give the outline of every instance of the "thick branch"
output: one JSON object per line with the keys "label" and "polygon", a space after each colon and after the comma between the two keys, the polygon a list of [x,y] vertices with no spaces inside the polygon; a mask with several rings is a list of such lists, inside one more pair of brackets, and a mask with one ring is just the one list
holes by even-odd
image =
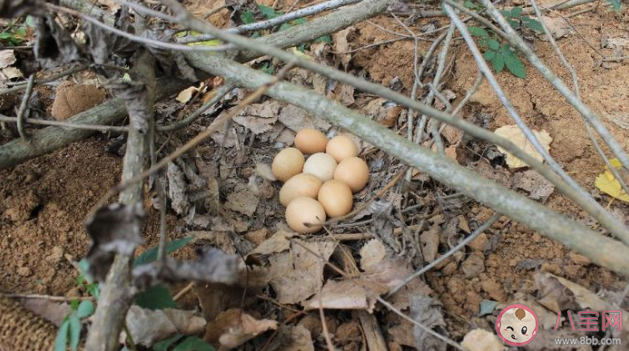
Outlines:
{"label": "thick branch", "polygon": [[[445,185],[481,202],[543,234],[552,239],[560,241],[570,248],[591,258],[593,262],[622,274],[629,273],[629,248],[549,209],[505,187],[485,178],[445,157],[434,153],[409,141],[375,122],[335,101],[330,100],[308,89],[286,82],[278,83],[268,91],[268,95],[299,107],[318,117],[323,118],[350,131],[369,143],[398,158],[406,164],[419,169]],[[272,76],[237,63],[218,55],[201,55],[190,53],[187,57],[192,64],[213,74],[220,75],[241,86],[248,88],[254,88],[271,81]]]}

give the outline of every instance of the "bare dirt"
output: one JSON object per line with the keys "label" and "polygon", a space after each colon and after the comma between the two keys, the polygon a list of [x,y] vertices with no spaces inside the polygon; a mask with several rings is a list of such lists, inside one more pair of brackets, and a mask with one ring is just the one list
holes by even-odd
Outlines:
{"label": "bare dirt", "polygon": [[[65,294],[74,286],[77,273],[67,258],[77,260],[86,253],[89,241],[82,225],[88,210],[120,177],[121,157],[106,154],[102,138],[92,138],[8,170],[0,171],[0,265],[3,275],[0,281],[0,292]],[[540,271],[559,275],[593,290],[622,290],[625,284],[617,275],[590,263],[584,256],[574,254],[562,245],[539,235],[518,224],[503,218],[468,248],[462,256],[426,274],[426,282],[445,308],[448,330],[455,339],[462,337],[472,326],[487,323],[477,318],[481,301],[485,299],[508,303],[517,294],[533,294],[537,289],[534,274]],[[519,79],[505,72],[497,75],[498,80],[526,122],[535,129],[546,130],[553,138],[550,152],[577,182],[607,204],[610,198],[602,195],[594,188],[594,178],[603,170],[603,164],[586,135],[581,117],[542,77],[534,68],[527,66],[527,79]],[[629,151],[629,67],[626,63],[602,63],[597,53],[574,34],[557,42],[578,73],[582,100],[601,115],[606,125],[625,149]],[[365,71],[372,80],[388,87],[397,76],[402,82],[402,92],[408,94],[413,83],[414,43],[407,40],[361,50],[353,54],[352,65]],[[615,49],[602,47],[605,38],[626,37],[629,13],[611,13],[602,9],[572,17],[572,22],[588,42],[608,56]],[[486,120],[490,130],[513,123],[486,81],[461,114],[470,121]],[[453,104],[461,100],[476,78],[476,65],[460,39],[455,42],[456,57],[445,77],[446,87],[458,95]],[[397,37],[366,23],[355,26],[349,37],[352,49]],[[570,77],[547,42],[536,39],[533,44],[535,52],[566,82],[570,82]],[[592,220],[556,191],[547,201],[549,207],[587,224]],[[493,213],[480,205],[471,205],[464,215],[470,223],[482,223]],[[156,211],[152,210],[146,232],[148,243],[155,243],[158,230]],[[372,21],[387,29],[405,33],[405,29],[390,17],[381,16]],[[629,205],[616,201],[609,204],[610,210],[624,220],[629,220]],[[420,19],[410,28],[419,32],[423,26],[433,24],[438,28],[447,23],[442,19]],[[425,53],[431,42],[419,41],[418,52]],[[169,230],[182,221],[170,216]],[[245,183],[250,171],[238,173]],[[259,230],[262,223],[258,222],[251,229]],[[474,150],[461,150],[469,156]],[[269,159],[272,155],[257,155]]]}

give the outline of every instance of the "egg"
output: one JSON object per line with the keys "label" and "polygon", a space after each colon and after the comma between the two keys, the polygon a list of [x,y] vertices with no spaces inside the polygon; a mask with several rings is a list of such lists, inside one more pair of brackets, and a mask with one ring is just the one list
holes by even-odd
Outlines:
{"label": "egg", "polygon": [[308,158],[305,163],[303,169],[303,173],[306,173],[314,175],[324,182],[333,179],[334,173],[337,166],[337,163],[334,158],[326,153],[315,153]]}
{"label": "egg", "polygon": [[354,193],[363,189],[367,183],[369,178],[369,167],[365,161],[357,157],[350,157],[342,160],[338,165],[334,173],[334,179],[346,183]]}
{"label": "egg", "polygon": [[272,171],[276,178],[282,182],[286,181],[296,174],[301,173],[305,162],[305,158],[301,151],[295,148],[286,148],[278,153],[275,157],[272,163]]}
{"label": "egg", "polygon": [[306,128],[299,131],[296,135],[294,141],[295,147],[299,149],[302,153],[307,154],[312,154],[320,152],[325,152],[328,141],[327,137],[323,133],[318,130],[310,128]]}
{"label": "egg", "polygon": [[321,187],[318,194],[318,200],[321,204],[327,215],[331,217],[342,216],[347,214],[351,211],[353,204],[352,192],[349,186],[345,183],[339,180],[331,180],[324,183]]}
{"label": "egg", "polygon": [[326,148],[326,153],[332,156],[337,162],[341,162],[345,158],[358,156],[358,149],[356,145],[352,139],[345,135],[340,135],[333,138],[327,143]]}
{"label": "egg", "polygon": [[304,196],[316,199],[319,189],[323,183],[319,178],[314,175],[305,173],[300,173],[289,179],[282,187],[279,193],[279,199],[281,204],[286,207],[294,199],[298,197]]}
{"label": "egg", "polygon": [[323,224],[326,220],[326,214],[321,204],[313,198],[303,196],[293,199],[287,206],[285,214],[288,226],[293,230],[299,233],[313,233],[318,231],[322,228]]}

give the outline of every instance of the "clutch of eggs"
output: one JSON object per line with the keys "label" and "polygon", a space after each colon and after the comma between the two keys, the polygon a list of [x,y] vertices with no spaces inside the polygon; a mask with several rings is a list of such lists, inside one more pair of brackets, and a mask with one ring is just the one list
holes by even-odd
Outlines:
{"label": "clutch of eggs", "polygon": [[[314,233],[320,230],[328,217],[342,216],[351,212],[353,205],[353,194],[363,189],[369,180],[369,169],[367,163],[358,157],[359,150],[353,140],[345,135],[340,135],[329,140],[322,132],[315,129],[303,129],[296,134],[293,147],[282,150],[275,157],[272,164],[272,170],[277,179],[284,182],[279,194],[279,199],[282,205],[286,207],[286,221],[290,228],[299,233]],[[306,158],[303,154],[311,156]]]}

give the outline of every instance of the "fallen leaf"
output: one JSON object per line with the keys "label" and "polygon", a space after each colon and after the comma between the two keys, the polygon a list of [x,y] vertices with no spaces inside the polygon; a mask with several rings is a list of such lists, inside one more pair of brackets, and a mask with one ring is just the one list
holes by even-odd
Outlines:
{"label": "fallen leaf", "polygon": [[247,186],[239,182],[235,187],[233,192],[227,196],[227,201],[224,207],[227,209],[241,213],[250,217],[254,214],[257,208],[259,201],[259,197]]}
{"label": "fallen leaf", "polygon": [[192,86],[188,88],[181,91],[176,98],[177,101],[184,104],[188,102],[192,97],[195,93],[199,91],[199,88],[195,87],[196,86]]}
{"label": "fallen leaf", "polygon": [[428,230],[421,234],[419,239],[420,241],[422,253],[424,260],[429,263],[434,261],[436,259],[438,251],[438,247],[440,242],[440,229],[438,225],[434,225]]}
{"label": "fallen leaf", "polygon": [[273,330],[277,329],[277,321],[266,319],[259,320],[246,313],[240,309],[230,309],[220,314],[215,320],[207,325],[206,329],[205,340],[215,345],[220,344],[221,348],[228,349],[232,349],[237,347],[252,339],[258,335],[268,330]]}
{"label": "fallen leaf", "polygon": [[295,47],[291,47],[290,50],[291,50],[293,54],[302,59],[309,60],[313,60],[313,57],[310,56],[299,50]]}
{"label": "fallen leaf", "polygon": [[289,239],[297,234],[293,234],[295,233],[280,230],[253,250],[250,255],[256,254],[261,255],[266,255],[278,253],[289,250],[290,248],[290,243]]}
{"label": "fallen leaf", "polygon": [[[508,140],[539,161],[543,161],[543,157],[537,152],[531,143],[517,125],[508,125],[496,129],[494,133]],[[529,166],[519,159],[500,147],[498,147],[499,151],[507,155],[506,160],[508,166],[513,169],[525,167]],[[547,152],[550,148],[550,144],[553,140],[546,131],[542,130],[543,131],[533,131],[533,133]]]}
{"label": "fallen leaf", "polygon": [[[411,303],[410,307],[412,319],[428,328],[429,328],[442,335],[447,336],[448,332],[445,328],[445,322],[441,311],[442,307],[439,301],[427,296],[417,295],[410,298]],[[447,344],[433,336],[418,326],[414,326],[413,333],[415,341],[415,347],[419,350],[446,350]]]}
{"label": "fallen leaf", "polygon": [[515,174],[512,180],[512,187],[518,189],[527,191],[532,199],[539,200],[545,202],[555,189],[554,185],[541,175],[533,170],[528,170],[524,172],[519,172]]}
{"label": "fallen leaf", "polygon": [[315,295],[307,301],[303,303],[305,309],[309,310],[321,308],[328,309],[368,310],[372,311],[375,305],[376,299],[369,296],[367,290],[362,286],[366,282],[354,279],[339,281],[329,280],[323,288],[321,292]]}
{"label": "fallen leaf", "polygon": [[343,30],[337,32],[332,35],[333,36],[334,50],[341,59],[341,63],[344,69],[348,69],[347,68],[352,58],[352,54],[347,52],[351,50],[348,38],[349,34],[355,31],[356,29],[353,25]]}
{"label": "fallen leaf", "polygon": [[321,289],[323,280],[323,270],[328,259],[334,251],[336,244],[330,241],[322,242],[306,242],[295,239],[295,242],[291,243],[289,252],[282,252],[269,257],[270,267],[269,273],[271,277],[271,285],[277,294],[278,302],[284,304],[293,304],[301,302],[313,295]]}
{"label": "fallen leaf", "polygon": [[14,50],[0,50],[0,68],[5,68],[10,66],[17,61],[14,53]]}
{"label": "fallen leaf", "polygon": [[28,299],[21,299],[21,304],[27,309],[44,318],[59,327],[62,323],[65,317],[72,311],[70,306],[66,303],[60,303],[45,299],[30,298]]}
{"label": "fallen leaf", "polygon": [[5,81],[12,80],[18,78],[23,78],[23,74],[18,68],[14,67],[7,67],[0,70],[0,81]]}
{"label": "fallen leaf", "polygon": [[266,102],[247,106],[242,112],[233,118],[233,121],[247,128],[257,135],[270,131],[272,128],[273,123],[277,121],[279,111],[283,104],[276,100],[271,100]]}
{"label": "fallen leaf", "polygon": [[[205,319],[200,317],[196,316],[194,311],[188,311],[166,308],[167,309],[151,310],[142,308],[136,305],[130,307],[126,317],[126,325],[135,343],[149,347],[161,340],[163,340],[176,334],[191,335],[197,334],[201,332],[205,329],[206,323]],[[121,342],[127,339],[122,335]]]}
{"label": "fallen leaf", "polygon": [[[629,196],[622,188],[619,181],[615,178],[612,172],[606,167],[604,173],[598,175],[595,181],[595,186],[601,191],[619,200],[629,203]],[[611,165],[619,172],[622,177],[626,185],[629,181],[629,171],[625,170],[622,165],[618,159],[615,158],[610,160]]]}
{"label": "fallen leaf", "polygon": [[167,167],[168,189],[168,195],[171,201],[171,206],[176,213],[180,215],[187,215],[190,208],[190,204],[186,190],[187,185],[183,171],[174,163],[170,162]]}
{"label": "fallen leaf", "polygon": [[303,129],[310,128],[326,131],[331,127],[330,123],[321,118],[316,118],[307,113],[306,111],[298,107],[291,105],[282,108],[278,117],[279,121],[294,132],[298,132]]}
{"label": "fallen leaf", "polygon": [[[569,24],[563,17],[558,17],[552,18],[554,17],[543,16],[542,19],[549,32],[552,34],[553,38],[558,39],[565,37],[572,33],[573,31],[572,27]],[[546,38],[542,40],[547,40]]]}
{"label": "fallen leaf", "polygon": [[290,329],[290,339],[287,343],[285,340],[278,350],[279,351],[314,351],[314,343],[312,339],[311,333],[308,329],[301,325],[296,325]]}
{"label": "fallen leaf", "polygon": [[506,349],[506,348],[495,334],[496,333],[491,332],[481,329],[473,329],[465,335],[465,336],[460,345],[466,348],[470,351],[502,351]]}
{"label": "fallen leaf", "polygon": [[275,176],[272,171],[271,166],[267,163],[260,162],[256,162],[256,166],[255,171],[256,175],[257,175],[268,181],[273,181],[277,180]]}
{"label": "fallen leaf", "polygon": [[355,103],[354,94],[355,89],[353,86],[346,84],[337,84],[335,88],[326,96],[329,98],[341,102],[345,106],[349,106]]}
{"label": "fallen leaf", "polygon": [[380,240],[373,239],[368,242],[361,248],[359,253],[361,257],[360,264],[362,269],[366,270],[381,262],[385,258],[386,254],[386,249]]}

